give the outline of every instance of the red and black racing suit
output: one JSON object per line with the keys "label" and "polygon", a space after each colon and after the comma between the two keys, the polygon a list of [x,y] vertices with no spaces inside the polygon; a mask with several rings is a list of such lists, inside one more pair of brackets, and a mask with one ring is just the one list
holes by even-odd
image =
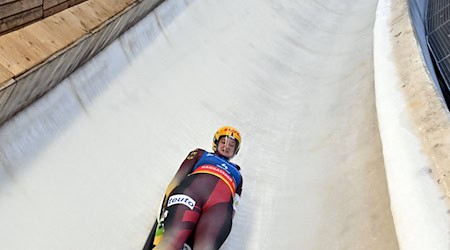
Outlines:
{"label": "red and black racing suit", "polygon": [[[201,149],[196,149],[189,154],[180,167],[168,188],[169,193],[166,203],[168,214],[164,221],[165,226],[164,235],[160,244],[166,249],[182,249],[183,245],[188,238],[195,231],[193,249],[218,249],[224,242],[230,233],[234,211],[233,201],[240,197],[242,190],[242,178],[238,166],[217,155],[205,151]],[[171,187],[176,187],[171,191]]]}

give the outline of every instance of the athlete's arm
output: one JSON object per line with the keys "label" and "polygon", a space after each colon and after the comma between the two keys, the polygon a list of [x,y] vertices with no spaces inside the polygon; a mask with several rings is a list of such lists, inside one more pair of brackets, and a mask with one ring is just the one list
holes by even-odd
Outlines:
{"label": "athlete's arm", "polygon": [[195,165],[198,161],[203,155],[205,151],[201,149],[196,149],[192,151],[191,151],[181,165],[177,172],[168,186],[165,193],[164,206],[166,203],[167,198],[170,194],[181,182],[192,170]]}
{"label": "athlete's arm", "polygon": [[[233,198],[233,217],[239,205],[241,194],[242,193],[243,179],[242,174],[241,176],[241,180],[236,190],[236,192]],[[238,166],[237,167],[240,171],[240,167]]]}

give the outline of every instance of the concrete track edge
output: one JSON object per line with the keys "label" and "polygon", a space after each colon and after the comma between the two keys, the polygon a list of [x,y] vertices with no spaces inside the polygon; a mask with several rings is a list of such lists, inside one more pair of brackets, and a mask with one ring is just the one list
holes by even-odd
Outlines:
{"label": "concrete track edge", "polygon": [[[402,91],[402,84],[397,68],[406,66],[396,64],[393,47],[399,34],[394,34],[392,24],[398,21],[400,14],[395,12],[394,5],[403,0],[380,0],[377,9],[377,16],[374,29],[374,60],[376,105],[389,191],[394,222],[400,249],[449,249],[450,244],[448,204],[443,191],[436,182],[431,174],[433,161],[424,152],[421,140],[416,133],[417,128],[409,114],[407,101]],[[410,62],[414,63],[424,63],[422,62]]]}

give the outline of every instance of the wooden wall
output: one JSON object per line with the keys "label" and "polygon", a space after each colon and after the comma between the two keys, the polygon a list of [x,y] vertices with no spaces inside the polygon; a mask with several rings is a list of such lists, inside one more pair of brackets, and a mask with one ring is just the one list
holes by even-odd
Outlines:
{"label": "wooden wall", "polygon": [[0,35],[8,32],[22,27],[31,23],[42,19],[52,15],[70,7],[78,4],[87,0],[0,0]]}
{"label": "wooden wall", "polygon": [[[149,13],[165,0],[86,0],[84,2],[19,29],[0,36],[0,125],[44,94],[107,46],[123,33]],[[27,0],[30,4],[33,0]]]}

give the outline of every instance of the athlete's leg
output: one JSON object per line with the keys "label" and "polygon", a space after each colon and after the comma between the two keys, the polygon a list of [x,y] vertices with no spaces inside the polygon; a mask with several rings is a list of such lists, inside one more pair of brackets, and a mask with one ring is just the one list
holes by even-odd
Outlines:
{"label": "athlete's leg", "polygon": [[194,250],[208,250],[219,249],[229,234],[231,229],[233,208],[232,207],[232,201],[233,201],[230,190],[224,181],[218,181],[214,187],[208,199],[202,208],[202,213],[196,227],[194,239]]}
{"label": "athlete's leg", "polygon": [[[178,187],[174,189],[169,197],[168,206],[168,215],[164,222],[165,226],[165,231],[162,240],[155,249],[172,250],[179,250],[195,228],[194,250],[218,249],[221,246],[227,237],[231,229],[232,211],[232,199],[230,190],[226,184],[213,175],[205,174],[196,174],[188,177]],[[195,203],[195,207],[190,206]]]}
{"label": "athlete's leg", "polygon": [[201,216],[199,220],[195,231],[194,248],[196,250],[215,250],[219,249],[224,242],[228,236],[231,230],[232,224],[232,203],[218,203],[209,208],[205,211],[203,211]]}
{"label": "athlete's leg", "polygon": [[168,207],[168,217],[164,220],[165,229],[163,237],[161,241],[155,249],[172,250],[170,249],[178,250],[182,249],[185,242],[193,231],[199,218],[201,212],[200,208],[196,206],[192,210],[187,206],[180,204],[179,204]]}
{"label": "athlete's leg", "polygon": [[169,250],[173,249],[178,250],[182,249],[183,245],[194,230],[201,213],[201,208],[210,195],[217,182],[214,176],[204,175],[194,175],[188,177],[176,188],[172,192],[169,196],[167,204],[168,215],[164,222],[164,233],[161,241],[155,249],[160,249]]}

